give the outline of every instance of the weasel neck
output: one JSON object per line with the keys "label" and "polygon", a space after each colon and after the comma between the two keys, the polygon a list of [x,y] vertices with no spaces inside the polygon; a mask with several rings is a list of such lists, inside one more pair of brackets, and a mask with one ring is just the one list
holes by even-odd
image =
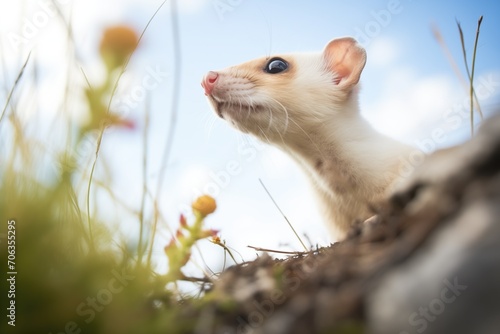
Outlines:
{"label": "weasel neck", "polygon": [[296,137],[289,138],[282,143],[281,148],[292,156],[302,167],[312,180],[316,188],[325,193],[328,197],[351,196],[357,200],[369,199],[384,192],[397,177],[402,156],[410,151],[409,147],[379,133],[355,110],[344,110],[333,117],[303,126],[302,134],[298,133]]}
{"label": "weasel neck", "polygon": [[299,140],[290,141],[283,145],[282,149],[289,153],[301,166],[308,176],[318,199],[326,220],[333,222],[330,226],[334,235],[343,237],[353,222],[366,220],[374,214],[372,210],[386,195],[389,189],[400,176],[401,157],[410,152],[410,148],[375,131],[358,113],[339,116],[329,122],[325,122],[308,129]]}

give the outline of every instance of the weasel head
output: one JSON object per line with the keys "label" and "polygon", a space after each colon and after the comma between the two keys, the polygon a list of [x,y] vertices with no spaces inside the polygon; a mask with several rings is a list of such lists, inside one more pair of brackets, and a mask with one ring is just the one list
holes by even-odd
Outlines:
{"label": "weasel head", "polygon": [[287,54],[260,58],[218,71],[211,71],[206,74],[201,83],[206,95],[216,114],[241,131],[247,133],[251,133],[263,140],[281,144],[292,140],[305,132],[314,131],[326,122],[331,123],[339,113],[352,112],[349,106],[353,90],[357,84],[366,61],[366,51],[353,39],[348,37],[331,40],[321,53],[299,54]]}

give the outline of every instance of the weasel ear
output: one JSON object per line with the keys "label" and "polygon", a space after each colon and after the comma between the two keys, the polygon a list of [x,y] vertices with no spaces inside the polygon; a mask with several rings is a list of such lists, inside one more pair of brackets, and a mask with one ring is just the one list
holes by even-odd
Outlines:
{"label": "weasel ear", "polygon": [[351,87],[359,82],[360,76],[366,62],[366,52],[357,42],[354,38],[348,37],[343,38],[333,39],[325,48],[323,54],[324,60],[328,70],[335,73],[337,76],[336,84],[343,85]]}

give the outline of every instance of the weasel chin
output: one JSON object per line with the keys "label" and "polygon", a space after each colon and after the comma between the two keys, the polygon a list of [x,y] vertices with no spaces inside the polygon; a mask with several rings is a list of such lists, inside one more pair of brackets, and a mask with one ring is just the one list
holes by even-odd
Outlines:
{"label": "weasel chin", "polygon": [[207,98],[209,102],[217,116],[223,119],[224,119],[224,116],[222,112],[222,102],[217,101],[212,95],[207,95]]}
{"label": "weasel chin", "polygon": [[222,103],[219,102],[219,103],[216,102],[214,106],[214,110],[215,112],[220,118],[225,119],[225,118],[222,112]]}
{"label": "weasel chin", "polygon": [[[255,118],[264,108],[259,105],[250,105],[243,103],[240,101],[236,102],[218,101],[215,99],[211,100],[214,111],[219,117],[228,121],[230,120],[233,125],[237,123],[241,125],[257,121],[259,118]],[[242,129],[239,126],[238,129]]]}

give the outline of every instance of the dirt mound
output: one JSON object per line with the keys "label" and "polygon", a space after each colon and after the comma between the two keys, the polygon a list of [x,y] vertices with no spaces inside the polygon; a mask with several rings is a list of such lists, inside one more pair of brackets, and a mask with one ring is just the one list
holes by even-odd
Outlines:
{"label": "dirt mound", "polygon": [[380,209],[378,217],[372,224],[358,224],[344,241],[284,260],[275,260],[265,253],[255,261],[231,267],[222,274],[209,293],[213,300],[210,305],[197,313],[205,326],[202,332],[225,333],[381,333],[496,333],[500,327],[500,319],[497,315],[500,310],[500,265],[500,116],[496,116],[485,123],[475,138],[461,146],[433,153]]}

